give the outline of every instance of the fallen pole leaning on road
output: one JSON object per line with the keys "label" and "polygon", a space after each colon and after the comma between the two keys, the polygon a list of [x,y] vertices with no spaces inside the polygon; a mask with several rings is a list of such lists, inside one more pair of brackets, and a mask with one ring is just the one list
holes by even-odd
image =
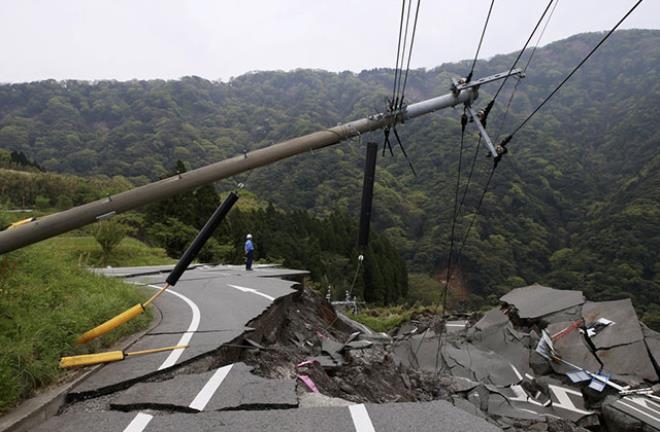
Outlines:
{"label": "fallen pole leaning on road", "polygon": [[154,301],[170,287],[176,285],[179,279],[184,272],[223,219],[238,199],[238,196],[232,191],[211,216],[179,260],[167,279],[165,285],[156,293],[143,304],[138,304],[100,325],[86,332],[75,341],[79,344],[84,344],[122,325],[144,312],[145,308]]}

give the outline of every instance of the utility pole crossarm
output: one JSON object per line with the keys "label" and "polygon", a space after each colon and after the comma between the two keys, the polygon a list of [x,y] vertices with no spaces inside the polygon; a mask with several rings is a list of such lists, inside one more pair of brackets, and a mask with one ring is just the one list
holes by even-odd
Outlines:
{"label": "utility pole crossarm", "polygon": [[492,75],[490,76],[468,82],[454,81],[452,88],[453,91],[458,92],[466,89],[473,88],[478,88],[482,85],[488,83],[502,79],[505,79],[511,76],[517,76],[520,78],[524,78],[525,74],[523,70],[517,68],[515,69],[511,69],[510,71]]}
{"label": "utility pole crossarm", "polygon": [[497,158],[498,154],[495,147],[492,142],[483,125],[479,116],[469,104],[466,108],[469,112],[470,116],[476,125],[489,151],[493,158]]}
{"label": "utility pole crossarm", "polygon": [[462,87],[453,87],[451,93],[410,105],[397,112],[387,112],[378,114],[262,148],[165,179],[67,210],[40,218],[28,223],[0,232],[0,254],[12,251],[24,246],[58,235],[100,220],[106,219],[120,213],[194,189],[295,155],[332,145],[368,132],[393,126],[404,121],[442,109],[462,104],[471,104],[478,96],[478,85],[514,74],[514,71],[472,82]]}

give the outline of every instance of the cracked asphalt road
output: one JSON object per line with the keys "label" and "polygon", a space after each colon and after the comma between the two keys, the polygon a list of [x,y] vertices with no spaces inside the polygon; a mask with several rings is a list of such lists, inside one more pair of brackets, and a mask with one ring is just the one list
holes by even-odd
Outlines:
{"label": "cracked asphalt road", "polygon": [[[155,306],[161,311],[162,319],[157,326],[128,349],[132,351],[182,343],[190,344],[186,349],[133,358],[103,366],[69,393],[70,403],[35,430],[41,432],[53,430],[79,432],[90,430],[135,432],[176,430],[259,431],[265,430],[320,431],[354,430],[360,432],[416,430],[420,431],[496,431],[500,429],[443,401],[420,403],[374,404],[344,406],[300,408],[296,379],[266,379],[250,373],[252,368],[242,363],[216,364],[209,355],[251,330],[245,325],[261,315],[278,299],[295,293],[295,283],[280,277],[307,273],[266,267],[248,273],[236,266],[200,267],[187,271],[175,287],[157,300]],[[159,288],[168,274],[164,268],[139,269],[107,269],[108,273],[125,277],[127,281]]]}

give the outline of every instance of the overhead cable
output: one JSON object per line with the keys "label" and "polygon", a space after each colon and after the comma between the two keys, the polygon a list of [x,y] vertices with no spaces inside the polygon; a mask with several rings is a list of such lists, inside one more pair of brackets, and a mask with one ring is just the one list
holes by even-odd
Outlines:
{"label": "overhead cable", "polygon": [[399,75],[399,62],[401,51],[401,42],[403,26],[403,21],[405,9],[405,0],[402,0],[402,5],[400,21],[399,34],[397,46],[397,53],[395,69],[395,74],[393,88],[392,98],[389,104],[389,107],[391,111],[394,109],[395,103],[395,99],[397,95],[397,91]]}
{"label": "overhead cable", "polygon": [[[510,68],[509,73],[515,68],[518,62],[522,56],[545,16],[548,11],[554,0],[550,0],[544,11],[535,26],[525,44],[521,50]],[[502,82],[495,95],[492,100],[495,100],[499,94],[509,78],[509,74]]]}
{"label": "overhead cable", "polygon": [[454,205],[450,235],[450,245],[447,263],[447,276],[445,286],[443,292],[443,317],[446,317],[446,308],[448,288],[451,275],[451,264],[454,246],[454,238],[456,223],[458,217],[459,195],[461,175],[462,160],[465,131],[468,120],[468,117],[465,110],[461,117],[461,135],[458,166],[457,171],[457,178],[455,190]]}
{"label": "overhead cable", "polygon": [[541,103],[530,115],[504,140],[510,140],[512,136],[516,134],[519,130],[523,128],[528,121],[546,104],[577,71],[596,51],[614,32],[643,1],[644,0],[638,0],[633,6],[599,42],[587,55],[566,77]]}
{"label": "overhead cable", "polygon": [[[529,66],[540,43],[549,23],[553,16],[557,6],[559,4],[559,0],[556,0],[541,31],[534,47],[531,52],[526,64],[523,70],[523,73],[526,73]],[[498,126],[495,130],[498,134],[497,138],[499,141],[499,134],[505,124],[507,117],[509,113],[512,102],[516,94],[520,83],[520,78],[516,82],[507,102],[503,115],[500,117]]]}
{"label": "overhead cable", "polygon": [[419,11],[421,0],[418,0],[415,15],[411,37],[411,41],[410,46],[408,52],[408,58],[406,68],[400,100],[400,108],[403,104],[403,103],[407,81],[410,65],[414,43],[418,19]]}
{"label": "overhead cable", "polygon": [[552,18],[559,2],[559,0],[556,0],[544,25],[541,31],[534,47],[531,52],[523,71],[526,72],[537,49],[548,26],[548,25]]}
{"label": "overhead cable", "polygon": [[495,0],[492,0],[482,31],[481,35],[475,55],[470,71],[466,79],[467,82],[470,82],[472,78],[474,70],[480,51],[484,38],[485,34],[489,21]]}

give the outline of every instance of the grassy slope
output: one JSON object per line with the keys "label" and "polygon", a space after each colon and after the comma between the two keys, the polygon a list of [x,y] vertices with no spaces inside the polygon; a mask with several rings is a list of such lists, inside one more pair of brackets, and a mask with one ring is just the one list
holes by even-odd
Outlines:
{"label": "grassy slope", "polygon": [[[108,346],[119,338],[145,327],[149,321],[149,316],[142,316],[85,347],[74,347],[74,340],[80,334],[138,303],[143,301],[146,295],[120,281],[93,275],[82,268],[78,263],[93,265],[101,250],[91,237],[58,237],[0,256],[0,414],[22,399],[30,396],[37,388],[55,382],[62,375],[57,365],[61,355],[74,355]],[[148,248],[133,239],[125,239],[116,249],[108,264],[116,266],[120,265],[159,264],[173,262],[160,251]]]}

